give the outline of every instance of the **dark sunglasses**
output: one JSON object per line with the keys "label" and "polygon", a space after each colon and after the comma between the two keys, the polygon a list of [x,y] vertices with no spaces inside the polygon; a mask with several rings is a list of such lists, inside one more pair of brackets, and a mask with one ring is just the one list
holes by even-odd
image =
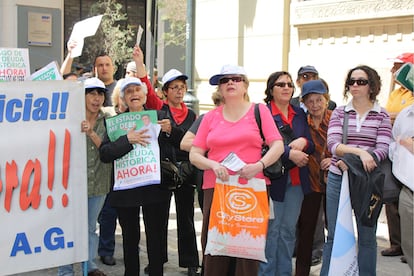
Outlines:
{"label": "dark sunglasses", "polygon": [[315,74],[311,74],[305,73],[306,74],[302,74],[301,77],[306,80],[311,79],[316,79],[316,75]]}
{"label": "dark sunglasses", "polygon": [[277,82],[273,84],[275,85],[274,86],[280,87],[282,88],[288,86],[290,88],[294,87],[293,86],[293,83],[289,82],[285,83],[287,82]]}
{"label": "dark sunglasses", "polygon": [[234,76],[232,77],[226,77],[222,78],[219,80],[219,84],[225,84],[229,82],[230,80],[234,82],[239,82],[244,81],[244,78],[240,76]]}
{"label": "dark sunglasses", "polygon": [[368,84],[369,82],[368,80],[364,79],[350,79],[348,80],[347,80],[346,84],[350,86],[355,84],[356,82],[358,86],[364,86]]}

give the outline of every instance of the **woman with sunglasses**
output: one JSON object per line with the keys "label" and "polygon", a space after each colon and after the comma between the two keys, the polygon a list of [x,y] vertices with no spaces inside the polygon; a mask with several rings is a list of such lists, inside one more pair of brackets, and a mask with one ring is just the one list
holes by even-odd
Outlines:
{"label": "woman with sunglasses", "polygon": [[287,72],[283,71],[279,71],[271,74],[267,81],[267,86],[265,92],[266,97],[264,100],[273,117],[275,123],[281,132],[291,129],[292,135],[292,141],[284,143],[284,151],[281,158],[286,168],[289,165],[292,168],[287,171],[278,179],[271,179],[270,194],[273,205],[273,210],[276,217],[269,220],[266,244],[266,255],[267,263],[261,262],[259,270],[259,275],[292,275],[292,259],[296,238],[296,227],[304,195],[311,192],[308,164],[309,156],[314,150],[314,145],[310,135],[309,129],[305,112],[299,107],[289,104],[294,92],[294,86],[291,75]]}
{"label": "woman with sunglasses", "polygon": [[[223,98],[223,104],[204,115],[190,150],[190,160],[195,166],[204,171],[203,184],[204,197],[203,202],[203,221],[201,237],[202,248],[204,254],[206,246],[210,212],[217,177],[223,181],[229,181],[229,175],[237,174],[243,179],[260,178],[269,181],[263,174],[263,169],[276,161],[280,156],[283,150],[283,143],[269,112],[263,104],[259,104],[263,133],[270,150],[261,158],[261,147],[263,142],[256,121],[254,113],[255,104],[249,102],[247,97],[249,82],[245,71],[242,67],[231,65],[225,65],[219,74],[212,76],[208,82],[212,85],[218,85],[218,90]],[[203,276],[227,275],[248,276],[257,275],[258,271],[259,261],[250,259],[222,256],[203,255]],[[219,163],[232,152],[247,164],[240,170],[236,172],[227,168]]]}
{"label": "woman with sunglasses", "polygon": [[[391,123],[389,115],[378,103],[376,99],[381,87],[380,77],[375,70],[362,64],[350,70],[347,75],[344,90],[344,98],[347,99],[348,95],[352,95],[351,101],[345,106],[339,107],[334,110],[331,117],[328,129],[327,141],[328,149],[332,154],[331,164],[329,168],[326,195],[326,213],[328,225],[328,235],[323,252],[323,261],[321,275],[328,275],[338,211],[339,200],[342,180],[342,172],[348,169],[345,163],[340,159],[344,154],[349,153],[357,155],[361,161],[364,169],[368,174],[378,166],[372,154],[373,153],[380,162],[387,157],[391,134]],[[358,266],[360,275],[376,275],[376,258],[377,254],[376,231],[376,224],[372,227],[364,226],[361,222],[361,218],[356,217],[358,236]],[[348,117],[348,128],[345,134],[343,127],[344,118],[346,113]],[[348,135],[346,140],[343,144],[343,135]]]}

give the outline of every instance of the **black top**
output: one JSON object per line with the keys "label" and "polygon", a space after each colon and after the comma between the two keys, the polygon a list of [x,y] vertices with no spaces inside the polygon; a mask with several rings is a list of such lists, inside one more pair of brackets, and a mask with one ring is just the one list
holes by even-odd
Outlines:
{"label": "black top", "polygon": [[201,114],[194,122],[191,127],[190,127],[188,131],[194,134],[194,135],[196,134],[198,130],[202,120],[205,114]]}
{"label": "black top", "polygon": [[117,81],[115,80],[110,84],[105,86],[107,90],[106,90],[105,94],[105,98],[103,106],[105,107],[107,106],[111,106],[113,105],[112,100],[112,94],[115,87],[117,83]]}
{"label": "black top", "polygon": [[[160,145],[164,145],[163,146],[164,151],[161,151],[161,159],[167,158],[174,161],[189,161],[189,153],[186,151],[180,150],[180,144],[183,137],[187,131],[192,125],[196,118],[196,114],[190,109],[188,109],[188,113],[185,119],[182,123],[178,125],[175,121],[172,116],[168,105],[164,104],[161,110],[165,112],[167,116],[171,121],[172,130],[170,135],[164,135],[159,138]],[[165,144],[167,146],[164,148]]]}

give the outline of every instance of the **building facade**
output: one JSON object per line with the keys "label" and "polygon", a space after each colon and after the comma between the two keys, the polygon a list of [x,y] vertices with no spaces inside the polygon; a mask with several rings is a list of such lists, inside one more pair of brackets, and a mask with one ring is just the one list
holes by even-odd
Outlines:
{"label": "building facade", "polygon": [[[348,70],[360,64],[365,64],[377,69],[382,79],[382,91],[379,97],[380,103],[384,105],[389,94],[392,77],[390,71],[393,63],[387,59],[396,56],[403,52],[414,52],[414,1],[410,0],[389,1],[385,0],[316,0],[310,1],[234,0],[221,1],[216,0],[200,0],[196,2],[195,61],[195,70],[197,95],[200,100],[201,113],[212,108],[211,93],[216,89],[208,84],[208,80],[211,75],[218,73],[222,65],[229,63],[244,66],[250,79],[249,95],[252,101],[261,102],[264,97],[265,83],[268,76],[274,71],[288,70],[296,80],[297,70],[304,65],[314,65],[321,75],[329,84],[331,96],[339,105],[343,103],[344,80]],[[296,88],[295,95],[299,94],[300,90]]]}
{"label": "building facade", "polygon": [[[329,85],[332,99],[339,104],[343,103],[343,88],[345,75],[349,69],[360,64],[366,64],[376,69],[381,75],[383,87],[382,92],[379,96],[380,103],[384,105],[391,87],[391,78],[390,69],[393,63],[387,59],[396,56],[403,52],[414,52],[414,0],[313,0],[309,1],[289,0],[194,0],[194,62],[194,72],[187,72],[193,76],[194,82],[193,86],[199,100],[201,113],[212,108],[211,93],[216,89],[208,84],[209,77],[217,73],[224,64],[238,64],[246,68],[250,81],[249,95],[252,101],[261,102],[264,97],[265,81],[272,72],[280,70],[287,70],[296,78],[297,69],[304,65],[314,65]],[[87,17],[93,0],[6,0],[0,2],[0,47],[29,47],[32,68],[38,68],[53,60],[62,61],[65,55],[66,43],[74,23]],[[143,24],[146,31],[145,40],[146,63],[158,66],[160,76],[172,67],[185,71],[182,52],[164,47],[161,36],[165,29],[165,25],[158,14],[155,23],[152,21],[156,0],[121,0],[131,25]],[[51,47],[27,46],[27,11],[44,12],[53,15],[53,42]],[[296,88],[295,96],[301,92]]]}
{"label": "building facade", "polygon": [[[30,70],[32,73],[36,70],[55,60],[59,62],[62,58],[62,53],[63,45],[62,36],[64,27],[63,22],[63,0],[48,1],[46,0],[5,0],[0,2],[0,47],[5,48],[29,48]],[[30,15],[45,16],[49,19],[50,24],[47,28],[37,30],[35,27],[31,32],[28,25],[33,23]],[[43,36],[46,36],[49,43],[45,45],[34,45],[30,43],[30,36],[35,36],[37,32],[41,32]]]}

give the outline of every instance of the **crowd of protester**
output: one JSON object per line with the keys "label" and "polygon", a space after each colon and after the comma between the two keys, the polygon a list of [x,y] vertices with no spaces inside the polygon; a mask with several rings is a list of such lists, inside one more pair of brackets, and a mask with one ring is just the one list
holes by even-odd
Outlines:
{"label": "crowd of protester", "polygon": [[[73,60],[69,53],[77,44],[71,41],[61,72],[67,80],[85,79],[86,116],[81,126],[87,137],[89,159],[97,160],[95,164],[88,163],[88,186],[89,250],[88,275],[101,276],[106,274],[97,268],[94,259],[98,256],[104,265],[115,265],[115,230],[118,220],[122,230],[125,275],[139,275],[140,210],[144,221],[149,264],[144,267],[145,274],[163,276],[163,264],[168,262],[167,237],[171,198],[174,196],[176,210],[179,266],[186,268],[188,275],[309,275],[311,266],[322,262],[321,275],[329,275],[330,265],[338,216],[338,206],[343,176],[354,159],[359,169],[369,175],[380,172],[380,163],[388,158],[395,164],[401,158],[412,161],[414,154],[414,128],[405,130],[401,121],[413,119],[414,96],[411,88],[396,81],[398,88],[391,92],[386,107],[379,106],[377,97],[381,91],[381,78],[375,69],[366,65],[359,65],[348,70],[342,90],[345,100],[350,99],[345,105],[338,105],[330,99],[329,87],[314,66],[306,65],[298,69],[296,83],[289,72],[277,71],[270,74],[264,88],[264,104],[259,104],[264,139],[270,150],[261,156],[262,139],[255,121],[254,106],[248,95],[249,79],[245,68],[235,65],[224,65],[219,73],[212,76],[208,82],[217,88],[213,95],[216,107],[199,118],[183,101],[187,88],[187,75],[173,68],[164,74],[160,83],[157,74],[151,82],[145,68],[143,51],[136,45],[123,79],[115,80],[112,60],[106,53],[95,57],[92,73],[79,75],[71,70]],[[259,178],[266,181],[271,216],[268,221],[265,251],[266,262],[245,258],[204,254],[208,240],[208,227],[216,180],[227,181],[233,174],[245,179]],[[160,161],[168,160],[181,165],[188,163],[191,171],[180,186],[170,189],[172,180],[162,175],[159,184],[123,190],[114,190],[113,161],[126,155],[138,145],[149,145],[151,136],[146,129],[132,130],[115,141],[110,140],[105,130],[105,119],[127,112],[138,112],[156,109],[160,131],[155,140],[160,146]],[[402,256],[401,261],[407,262],[412,270],[413,261],[412,242],[412,208],[413,186],[402,176],[395,174],[402,188],[400,198],[385,205],[390,236],[390,248],[381,251],[382,256]],[[368,226],[363,213],[355,212],[358,235],[357,269],[360,275],[376,275],[377,246],[376,241],[377,217]],[[201,238],[202,261],[200,266],[194,223],[195,192],[203,213],[203,222]],[[269,179],[262,171],[280,158],[287,169],[281,177]],[[392,76],[404,65],[413,63],[413,53],[405,53],[393,59]],[[223,161],[231,152],[244,162],[241,168],[234,171],[223,165]],[[59,275],[74,275],[71,266],[59,267]],[[288,142],[283,135],[287,130],[292,137]],[[99,239],[95,232],[95,223],[99,222]],[[296,89],[300,89],[300,97],[293,98]],[[292,261],[295,256],[297,261],[292,272]],[[406,151],[402,157],[399,147],[404,147]],[[101,169],[90,174],[95,165]]]}

